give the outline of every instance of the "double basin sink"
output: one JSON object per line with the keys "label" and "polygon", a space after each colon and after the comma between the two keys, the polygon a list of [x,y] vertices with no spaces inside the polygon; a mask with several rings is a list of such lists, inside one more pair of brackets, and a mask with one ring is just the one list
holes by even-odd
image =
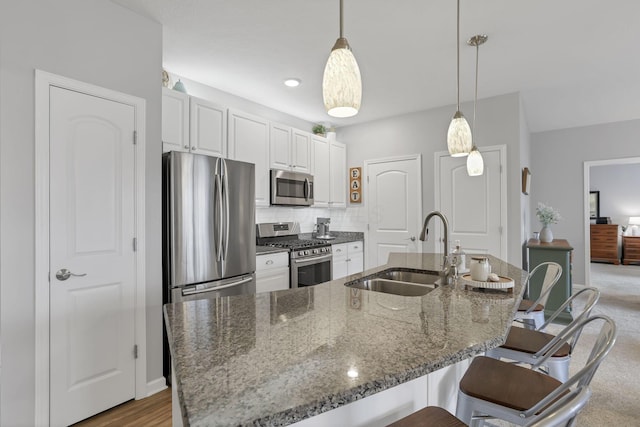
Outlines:
{"label": "double basin sink", "polygon": [[430,292],[438,286],[440,277],[438,272],[428,271],[418,271],[409,269],[397,268],[392,268],[344,284],[348,287],[403,296],[423,296]]}

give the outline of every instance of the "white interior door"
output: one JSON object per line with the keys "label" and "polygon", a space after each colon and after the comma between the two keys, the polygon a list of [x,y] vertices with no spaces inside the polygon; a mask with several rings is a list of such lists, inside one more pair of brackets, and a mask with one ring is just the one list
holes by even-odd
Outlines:
{"label": "white interior door", "polygon": [[[486,148],[481,151],[484,161],[484,175],[473,177],[468,176],[466,168],[466,158],[454,158],[445,153],[436,153],[436,207],[448,218],[450,227],[450,249],[455,240],[460,240],[464,252],[489,254],[506,259],[506,172],[503,166],[506,150],[504,146]],[[437,227],[436,237],[441,240],[440,227]]]}
{"label": "white interior door", "polygon": [[416,252],[420,246],[418,238],[420,233],[422,212],[421,169],[421,155],[415,156],[365,161],[366,189],[366,200],[369,231],[367,241],[366,268],[371,268],[387,263],[389,252]]}
{"label": "white interior door", "polygon": [[[134,322],[135,282],[135,259],[133,240],[135,235],[134,186],[135,161],[133,139],[135,119],[134,107],[105,99],[51,86],[50,99],[50,424],[54,426],[71,424],[135,397]],[[72,274],[68,277],[64,273],[65,269]]]}

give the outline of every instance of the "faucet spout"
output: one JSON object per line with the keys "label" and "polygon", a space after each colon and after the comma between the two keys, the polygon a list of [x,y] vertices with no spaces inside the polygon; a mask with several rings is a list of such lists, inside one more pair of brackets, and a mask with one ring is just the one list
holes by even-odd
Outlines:
{"label": "faucet spout", "polygon": [[444,248],[443,263],[443,268],[442,275],[448,278],[452,274],[449,261],[449,250],[448,246],[449,238],[449,224],[447,218],[441,212],[437,211],[432,211],[426,216],[421,233],[419,237],[421,241],[427,241],[428,237],[428,228],[429,222],[433,216],[439,217],[442,221],[444,229],[444,235],[443,244]]}

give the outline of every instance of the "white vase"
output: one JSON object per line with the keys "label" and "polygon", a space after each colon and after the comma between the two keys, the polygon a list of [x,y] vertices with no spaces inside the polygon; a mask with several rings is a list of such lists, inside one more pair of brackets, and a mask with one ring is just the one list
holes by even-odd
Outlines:
{"label": "white vase", "polygon": [[540,232],[539,240],[544,243],[549,243],[553,241],[553,236],[551,228],[549,225],[544,225]]}

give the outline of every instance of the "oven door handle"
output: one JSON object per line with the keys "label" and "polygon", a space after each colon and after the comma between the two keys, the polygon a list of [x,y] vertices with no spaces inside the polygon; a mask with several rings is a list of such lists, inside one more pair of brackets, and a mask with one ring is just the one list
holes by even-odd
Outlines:
{"label": "oven door handle", "polygon": [[316,257],[301,259],[296,259],[292,261],[296,264],[308,263],[327,260],[331,260],[332,258],[332,254],[328,254],[330,255],[324,255]]}

